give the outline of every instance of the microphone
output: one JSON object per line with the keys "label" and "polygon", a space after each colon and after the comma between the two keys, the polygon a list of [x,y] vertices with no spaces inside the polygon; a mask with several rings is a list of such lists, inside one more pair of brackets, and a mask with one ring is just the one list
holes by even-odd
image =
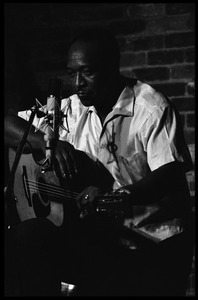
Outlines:
{"label": "microphone", "polygon": [[44,164],[48,163],[46,167],[44,167],[43,171],[52,170],[52,163],[54,155],[54,151],[59,137],[59,130],[60,120],[62,120],[61,110],[60,110],[62,94],[62,80],[60,79],[50,79],[48,93],[49,91],[49,97],[47,97],[47,103],[45,111],[46,117],[45,115],[45,120],[47,125],[44,137],[44,139],[46,143],[46,158]]}

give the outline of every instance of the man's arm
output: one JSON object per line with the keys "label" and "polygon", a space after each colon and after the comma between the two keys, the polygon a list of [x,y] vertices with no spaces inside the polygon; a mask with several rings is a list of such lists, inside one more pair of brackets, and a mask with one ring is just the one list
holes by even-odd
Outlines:
{"label": "man's arm", "polygon": [[182,195],[188,193],[188,189],[187,182],[185,176],[184,168],[183,163],[174,161],[160,167],[152,172],[147,176],[134,184],[125,187],[130,191],[133,198],[133,204],[145,204],[145,205],[158,202],[158,200],[165,196],[176,195]]}
{"label": "man's arm", "polygon": [[[131,216],[133,213],[133,206],[137,205],[144,206],[156,204],[171,207],[171,210],[179,215],[188,216],[190,212],[190,197],[187,181],[185,175],[183,163],[178,162],[174,161],[162,166],[155,170],[150,173],[149,175],[137,182],[132,185],[128,185],[121,188],[121,190],[126,190],[127,192],[126,196],[127,196],[125,204],[123,208],[127,216]],[[101,191],[96,187],[91,186],[84,190],[78,198],[77,201],[77,205],[82,211],[84,207],[91,206],[91,202],[97,201],[97,197],[100,196]],[[88,199],[85,195],[89,195]]]}
{"label": "man's arm", "polygon": [[[4,131],[5,129],[4,140],[5,146],[10,147],[17,149],[18,146],[23,136],[28,124],[28,122],[14,114],[10,114],[5,117],[4,122]],[[40,131],[35,132],[33,126],[32,126],[28,135],[27,140],[31,145],[33,150],[38,151],[39,154],[44,155],[45,151],[45,149],[44,134]],[[26,144],[25,143],[24,152],[29,154],[30,150],[30,149],[28,145]]]}
{"label": "man's arm", "polygon": [[134,205],[150,205],[154,204],[158,205],[166,210],[171,211],[175,215],[188,219],[191,213],[191,208],[190,195],[188,185],[185,174],[183,163],[174,161],[160,167],[152,172],[146,177],[142,179],[136,183],[132,185],[124,186],[130,193],[128,196],[128,205],[129,214]]}
{"label": "man's arm", "polygon": [[[101,163],[93,161],[87,154],[82,151],[75,149],[71,144],[66,141],[62,141],[58,140],[56,144],[53,163],[54,169],[59,178],[63,178],[67,182],[71,182],[72,179],[74,185],[76,185],[77,180],[83,186],[91,184],[98,184],[103,186],[107,186],[111,187],[113,180],[111,175]],[[13,114],[9,114],[9,115],[5,117],[5,146],[10,147],[17,149],[20,142],[27,127],[27,121]],[[33,149],[34,154],[38,154],[37,159],[45,158],[45,146],[44,133],[38,130],[35,133],[33,125],[27,137],[27,141],[31,144],[31,148],[26,144],[24,148],[24,153],[30,153]],[[101,183],[101,178],[104,180]]]}

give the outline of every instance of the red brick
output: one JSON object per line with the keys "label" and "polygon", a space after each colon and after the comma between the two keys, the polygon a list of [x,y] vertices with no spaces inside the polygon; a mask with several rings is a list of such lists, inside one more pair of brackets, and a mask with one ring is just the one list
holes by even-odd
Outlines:
{"label": "red brick", "polygon": [[137,69],[133,68],[134,74],[135,72],[136,77],[143,81],[150,81],[148,82],[159,80],[165,80],[169,79],[169,68],[163,67],[158,67],[152,68],[149,67],[145,68]]}
{"label": "red brick", "polygon": [[141,3],[139,4],[135,3],[130,5],[129,6],[127,12],[128,12],[128,16],[132,18],[147,17],[163,15],[165,10],[165,5],[161,3],[160,4],[156,3],[152,3],[146,4]]}
{"label": "red brick", "polygon": [[144,53],[122,53],[121,56],[120,64],[121,68],[128,67],[133,67],[141,65],[145,65],[146,63],[146,54]]}
{"label": "red brick", "polygon": [[193,46],[195,42],[195,36],[194,32],[184,32],[180,33],[177,33],[169,34],[165,36],[165,47],[168,48],[173,48],[173,47],[177,48],[184,47]]}
{"label": "red brick", "polygon": [[195,128],[195,114],[193,113],[187,113],[186,123],[187,127],[191,128]]}
{"label": "red brick", "polygon": [[185,92],[185,83],[176,82],[174,83],[152,84],[154,87],[166,95],[170,97],[179,96],[184,96]]}
{"label": "red brick", "polygon": [[148,64],[152,65],[165,64],[169,64],[180,63],[184,61],[184,54],[183,50],[162,50],[160,51],[152,51],[148,53]]}
{"label": "red brick", "polygon": [[157,36],[155,36],[149,37],[139,38],[135,40],[129,41],[129,39],[128,38],[128,42],[126,46],[128,50],[138,51],[145,50],[150,50],[163,48],[164,42],[164,37],[161,35]]}
{"label": "red brick", "polygon": [[[127,76],[134,77],[134,71],[142,77],[147,78],[153,86],[157,87],[174,101],[178,106],[182,115],[188,141],[194,142],[194,127],[188,127],[192,122],[186,114],[194,111],[194,98],[189,96],[194,94],[187,87],[186,83],[191,80],[190,76],[192,69],[185,69],[187,65],[192,66],[195,60],[194,54],[195,36],[194,10],[192,10],[191,3],[85,3],[42,3],[7,3],[5,23],[6,38],[12,39],[16,36],[18,44],[22,42],[29,48],[31,69],[39,87],[43,91],[47,90],[48,86],[48,80],[53,76],[60,76],[65,78],[64,61],[67,45],[73,35],[86,26],[96,24],[107,25],[117,36],[122,53],[121,60],[121,69]],[[168,69],[170,64],[180,64],[172,66],[173,76],[179,80],[170,81]],[[148,67],[155,64],[159,64],[162,69],[152,68]],[[68,87],[64,86],[67,94]],[[158,82],[155,86],[152,82]],[[162,52],[163,48],[167,51]]]}
{"label": "red brick", "polygon": [[185,61],[188,62],[195,62],[195,49],[193,48],[189,48],[191,49],[186,49],[185,52]]}
{"label": "red brick", "polygon": [[173,98],[171,99],[172,101],[175,105],[179,111],[191,111],[195,110],[195,101],[194,97],[180,97],[176,98]]}
{"label": "red brick", "polygon": [[195,75],[194,65],[179,65],[181,66],[177,66],[171,67],[171,78],[176,79],[188,78],[189,79],[193,78]]}
{"label": "red brick", "polygon": [[145,20],[134,20],[130,21],[112,21],[109,25],[109,29],[116,35],[117,35],[126,34],[124,35],[131,34],[140,33],[145,29],[146,25],[146,24]]}
{"label": "red brick", "polygon": [[187,83],[186,88],[187,94],[194,96],[195,96],[195,82],[194,77]]}
{"label": "red brick", "polygon": [[180,117],[182,126],[184,129],[185,125],[185,114],[181,114],[180,112]]}
{"label": "red brick", "polygon": [[191,3],[173,3],[167,4],[166,2],[166,6],[165,10],[167,15],[175,15],[179,14],[190,13],[195,12],[195,4]]}
{"label": "red brick", "polygon": [[192,128],[190,128],[184,127],[184,131],[185,139],[187,144],[194,144],[195,142],[195,130]]}
{"label": "red brick", "polygon": [[135,73],[134,75],[133,69],[121,69],[120,71],[122,75],[130,78],[135,78]]}
{"label": "red brick", "polygon": [[157,18],[152,18],[148,19],[146,25],[148,34],[159,34],[170,31],[184,31],[189,30],[188,22],[189,18],[189,16],[187,15],[181,15],[183,16],[177,15],[179,16],[164,16]]}
{"label": "red brick", "polygon": [[188,20],[187,23],[188,28],[193,30],[194,32],[195,28],[195,25],[196,27],[195,22],[195,14],[194,13],[190,15]]}

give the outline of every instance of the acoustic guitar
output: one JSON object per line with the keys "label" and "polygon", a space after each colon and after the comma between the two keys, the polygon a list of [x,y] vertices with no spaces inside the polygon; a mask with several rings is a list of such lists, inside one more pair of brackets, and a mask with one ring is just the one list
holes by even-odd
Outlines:
{"label": "acoustic guitar", "polygon": [[[13,192],[17,210],[21,221],[28,219],[39,217],[47,217],[54,225],[59,226],[62,224],[64,217],[64,206],[74,203],[75,199],[80,193],[62,187],[60,181],[53,171],[42,172],[40,166],[35,161],[31,153],[27,154],[22,154],[16,170],[14,181]],[[98,199],[98,205],[96,211],[99,213],[104,213],[115,216],[122,214],[123,201],[124,201],[122,192],[113,192],[104,194],[101,198]],[[14,161],[16,151],[11,148],[9,150],[9,163],[11,168]]]}
{"label": "acoustic guitar", "polygon": [[[41,168],[39,164],[36,163],[31,153],[28,154],[22,154],[20,158],[19,163],[16,170],[13,187],[13,193],[17,211],[20,219],[22,221],[29,219],[40,217],[47,217],[55,226],[61,226],[65,216],[65,208],[74,207],[75,199],[79,193],[62,187],[58,178],[53,171],[41,172]],[[130,228],[130,230],[124,226],[120,227],[120,224],[124,225],[122,220],[124,220],[124,208],[126,208],[126,194],[121,190],[115,190],[102,195],[98,200],[96,211],[97,214],[117,219],[118,228],[117,229],[122,231],[122,234],[128,238],[137,238],[145,244],[155,244],[160,241],[135,227]],[[15,152],[11,147],[9,150],[9,163],[11,168],[15,157]]]}

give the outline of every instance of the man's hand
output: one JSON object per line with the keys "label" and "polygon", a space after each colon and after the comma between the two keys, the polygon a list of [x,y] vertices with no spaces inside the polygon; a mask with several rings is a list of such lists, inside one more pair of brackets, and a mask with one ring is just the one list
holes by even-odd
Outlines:
{"label": "man's hand", "polygon": [[77,160],[76,151],[74,147],[69,143],[65,141],[62,141],[58,140],[55,151],[54,160],[54,167],[56,174],[67,180],[70,180],[74,178],[78,171],[77,164]]}
{"label": "man's hand", "polygon": [[97,204],[98,199],[101,194],[101,190],[97,187],[95,186],[88,186],[88,187],[84,189],[82,193],[76,198],[76,202],[77,206],[81,212],[80,217],[83,218],[87,215],[90,214],[92,214],[96,212]]}
{"label": "man's hand", "polygon": [[129,190],[124,188],[119,189],[116,191],[104,194],[104,192],[99,188],[95,186],[89,186],[76,198],[76,202],[77,206],[81,212],[80,217],[83,218],[91,214],[98,212],[104,215],[114,217],[131,217],[132,213],[131,206],[132,208],[131,201],[131,196]]}
{"label": "man's hand", "polygon": [[104,166],[103,164],[98,161],[94,161],[88,154],[80,150],[74,148],[74,146],[67,142],[58,140],[56,146],[53,162],[53,166],[56,174],[59,178],[59,179],[63,180],[63,184],[67,182],[71,189],[72,188],[76,189],[76,191],[82,191],[85,187],[90,186],[97,186],[101,188],[105,188],[110,189],[112,185],[114,180],[112,176]]}

